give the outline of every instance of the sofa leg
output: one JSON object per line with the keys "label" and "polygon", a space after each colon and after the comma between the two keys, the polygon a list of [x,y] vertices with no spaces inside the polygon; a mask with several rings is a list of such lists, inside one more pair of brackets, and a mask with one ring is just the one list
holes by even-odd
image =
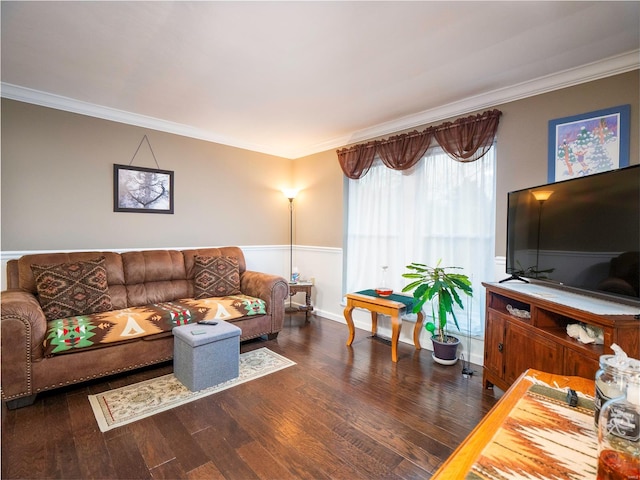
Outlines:
{"label": "sofa leg", "polygon": [[37,394],[34,395],[23,397],[17,399],[11,400],[6,401],[6,405],[9,410],[13,410],[24,407],[32,405],[35,401]]}
{"label": "sofa leg", "polygon": [[273,333],[267,334],[267,339],[270,340],[275,340],[277,337],[279,332],[277,332]]}

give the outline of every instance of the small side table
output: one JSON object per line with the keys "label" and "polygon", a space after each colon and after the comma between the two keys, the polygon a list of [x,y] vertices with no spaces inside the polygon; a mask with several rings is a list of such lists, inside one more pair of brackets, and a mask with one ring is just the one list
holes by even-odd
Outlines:
{"label": "small side table", "polygon": [[298,282],[294,283],[289,283],[289,293],[290,297],[298,293],[305,293],[305,305],[298,307],[298,311],[305,311],[305,319],[308,320],[309,312],[313,311],[313,307],[311,303],[311,297],[313,284],[310,282]]}
{"label": "small side table", "polygon": [[[357,307],[371,311],[372,333],[375,337],[377,333],[377,314],[390,315],[392,326],[392,337],[391,341],[392,351],[392,361],[397,363],[398,359],[397,348],[402,321],[400,317],[400,312],[407,308],[407,304],[390,299],[377,296],[373,296],[361,293],[351,293],[346,295],[347,304],[344,310],[344,316],[349,329],[349,337],[346,344],[348,346],[352,345],[355,335],[355,329],[352,317],[352,310]],[[413,338],[416,351],[421,349],[419,338],[424,318],[423,312],[419,312],[414,327]],[[392,295],[392,298],[398,298],[398,295]]]}

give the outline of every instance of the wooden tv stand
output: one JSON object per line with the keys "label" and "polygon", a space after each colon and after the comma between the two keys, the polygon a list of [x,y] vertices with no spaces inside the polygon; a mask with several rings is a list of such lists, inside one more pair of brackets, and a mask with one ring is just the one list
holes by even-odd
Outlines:
{"label": "wooden tv stand", "polygon": [[[593,313],[593,311],[607,311],[607,306],[613,306],[618,313],[617,304],[581,296],[558,289],[531,284],[510,285],[493,283],[483,283],[486,289],[486,306],[483,381],[485,388],[490,388],[494,385],[506,391],[523,372],[530,368],[555,374],[593,379],[599,367],[599,357],[604,354],[612,354],[611,344],[616,343],[631,357],[640,359],[640,320],[634,318],[634,307],[620,306],[621,314]],[[566,331],[567,324],[581,323],[601,328],[604,335],[604,345],[584,344],[570,337]],[[520,318],[509,313],[507,305],[519,310],[530,312],[530,318]],[[578,309],[570,299],[584,298],[584,302]],[[589,301],[598,306],[589,311]]]}

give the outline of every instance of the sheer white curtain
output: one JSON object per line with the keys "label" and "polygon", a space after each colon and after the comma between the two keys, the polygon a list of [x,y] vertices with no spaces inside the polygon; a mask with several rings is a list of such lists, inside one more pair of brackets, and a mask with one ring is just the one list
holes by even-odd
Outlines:
{"label": "sheer white curtain", "polygon": [[482,335],[484,330],[484,295],[481,281],[493,280],[495,235],[495,147],[476,162],[462,163],[453,160],[438,147],[430,150],[411,170],[399,171],[388,168],[377,160],[367,174],[358,180],[348,180],[347,244],[346,253],[346,292],[352,292],[376,287],[382,280],[382,266],[387,266],[386,284],[398,292],[409,282],[401,276],[409,263],[416,262],[434,265],[441,259],[441,266],[463,267],[458,271],[472,277],[474,292],[473,300],[465,301],[465,311],[456,312],[461,331],[466,333],[468,320],[467,313],[471,313],[471,335]]}

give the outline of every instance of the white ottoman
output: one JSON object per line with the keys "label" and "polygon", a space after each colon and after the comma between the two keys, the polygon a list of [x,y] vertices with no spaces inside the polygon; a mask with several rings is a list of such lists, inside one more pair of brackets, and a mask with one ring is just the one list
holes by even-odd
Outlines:
{"label": "white ottoman", "polygon": [[239,376],[239,342],[241,329],[229,323],[219,320],[217,325],[207,325],[193,324],[175,327],[173,328],[174,340],[174,374],[178,380],[192,391],[198,391],[230,380]]}

